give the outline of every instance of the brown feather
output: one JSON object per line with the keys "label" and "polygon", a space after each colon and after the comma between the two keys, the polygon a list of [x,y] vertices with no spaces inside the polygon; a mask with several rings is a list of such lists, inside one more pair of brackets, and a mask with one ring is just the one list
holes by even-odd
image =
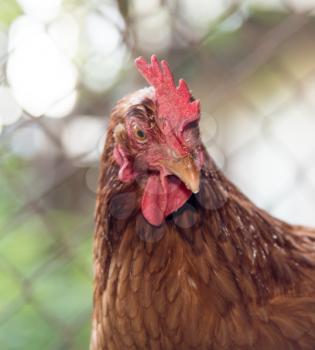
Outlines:
{"label": "brown feather", "polygon": [[[113,148],[115,141],[114,129],[119,123],[123,123],[125,114],[132,113],[130,98],[124,98],[112,113],[105,147],[101,161],[101,171],[96,210],[96,229],[94,243],[94,268],[95,272],[93,324],[91,350],[119,349],[209,349],[302,350],[315,349],[315,231],[301,226],[291,226],[272,217],[251,203],[216,167],[212,159],[208,156],[201,172],[201,188],[199,194],[193,195],[181,209],[172,215],[159,227],[152,226],[144,219],[139,206],[142,194],[141,181],[130,184],[121,183],[118,178],[119,168],[113,157]],[[151,99],[146,99],[136,108],[145,116],[147,112],[152,116],[156,107]],[[119,142],[124,142],[126,134],[118,134]]]}

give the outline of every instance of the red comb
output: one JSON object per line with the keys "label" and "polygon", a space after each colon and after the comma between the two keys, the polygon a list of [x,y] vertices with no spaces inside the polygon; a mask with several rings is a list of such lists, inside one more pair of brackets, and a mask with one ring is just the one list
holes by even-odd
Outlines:
{"label": "red comb", "polygon": [[136,66],[138,70],[147,81],[150,84],[154,87],[158,104],[158,116],[163,119],[168,121],[168,126],[172,129],[181,132],[188,123],[199,120],[200,112],[200,104],[199,99],[191,102],[191,95],[186,82],[180,78],[178,87],[176,87],[173,76],[167,63],[164,59],[159,63],[156,56],[152,55],[151,60],[151,64],[148,64],[143,57],[140,57],[135,60]]}

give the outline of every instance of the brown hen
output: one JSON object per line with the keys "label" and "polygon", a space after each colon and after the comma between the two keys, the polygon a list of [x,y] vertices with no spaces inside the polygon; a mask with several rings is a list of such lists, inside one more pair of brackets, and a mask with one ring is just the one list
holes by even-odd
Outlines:
{"label": "brown hen", "polygon": [[150,65],[138,58],[137,67],[152,86],[137,92],[121,100],[112,112],[105,148],[101,161],[101,172],[96,211],[96,229],[94,247],[95,287],[91,350],[154,349],[286,350],[315,349],[315,231],[303,227],[290,225],[276,219],[257,207],[226,179],[207,153],[200,141],[198,131],[199,103],[192,98],[184,82],[176,89],[166,62],[159,64],[154,55]]}

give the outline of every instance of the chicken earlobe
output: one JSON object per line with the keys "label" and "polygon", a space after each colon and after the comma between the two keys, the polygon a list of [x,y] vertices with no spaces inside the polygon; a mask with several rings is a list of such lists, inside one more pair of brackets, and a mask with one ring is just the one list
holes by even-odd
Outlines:
{"label": "chicken earlobe", "polygon": [[137,175],[133,166],[133,165],[127,158],[124,151],[120,145],[116,145],[114,149],[114,157],[117,163],[119,164],[120,168],[118,175],[119,179],[123,182],[125,183],[129,183],[133,181]]}

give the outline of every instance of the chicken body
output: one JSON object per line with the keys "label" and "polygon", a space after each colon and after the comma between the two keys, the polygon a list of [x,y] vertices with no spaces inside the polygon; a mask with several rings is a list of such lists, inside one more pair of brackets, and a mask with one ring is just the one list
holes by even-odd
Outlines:
{"label": "chicken body", "polygon": [[[166,218],[160,226],[151,225],[143,215],[140,204],[143,193],[142,179],[128,183],[122,182],[119,178],[120,168],[114,158],[115,127],[123,122],[126,114],[134,100],[134,96],[120,102],[112,114],[101,166],[101,173],[96,212],[96,228],[94,248],[95,290],[91,350],[153,349],[248,350],[311,350],[315,348],[315,231],[306,228],[289,225],[274,218],[258,208],[227,180],[204,149],[205,159],[200,174],[200,192],[192,195],[180,209]],[[140,96],[137,103],[142,100],[144,111],[149,98]]]}

